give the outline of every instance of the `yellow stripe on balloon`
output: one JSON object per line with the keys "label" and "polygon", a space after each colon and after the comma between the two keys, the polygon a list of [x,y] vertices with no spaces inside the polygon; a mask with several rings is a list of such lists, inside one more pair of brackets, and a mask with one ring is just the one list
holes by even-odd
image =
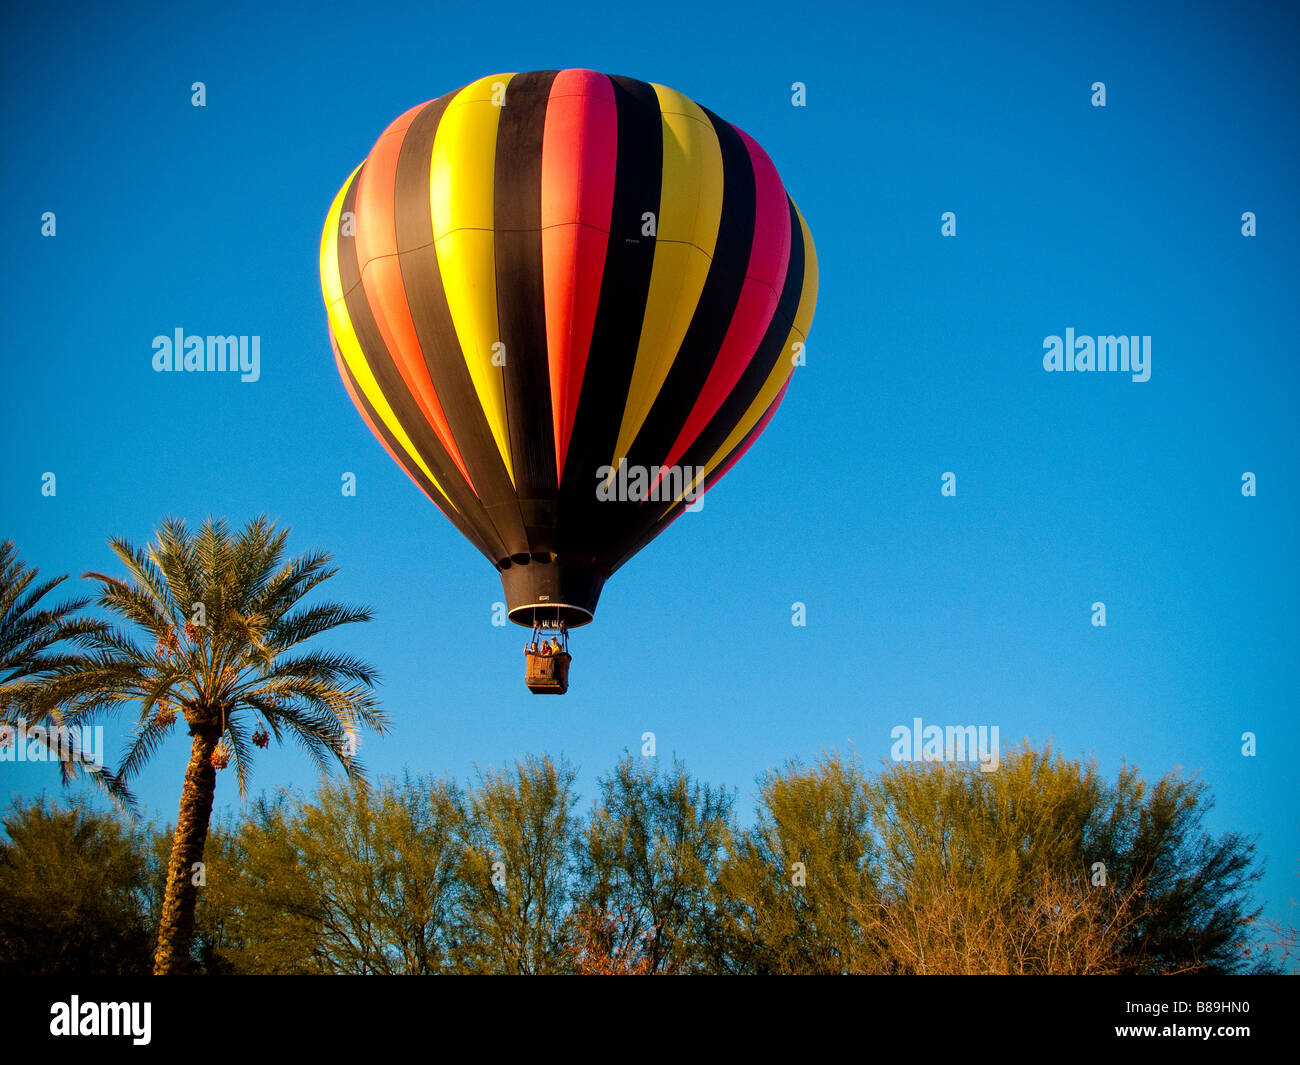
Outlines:
{"label": "yellow stripe on balloon", "polygon": [[430,164],[430,206],[437,257],[448,308],[477,397],[512,483],[514,482],[505,405],[504,360],[510,356],[500,346],[496,283],[494,217],[495,151],[501,111],[512,74],[499,74],[477,80],[457,93],[444,112],[435,135]]}
{"label": "yellow stripe on balloon", "polygon": [[453,509],[457,509],[422,458],[386,399],[363,353],[348,311],[338,261],[339,226],[346,193],[360,167],[358,165],[333,201],[323,229],[320,256],[320,269],[322,288],[331,332],[345,362],[365,397],[399,445],[409,456]]}
{"label": "yellow stripe on balloon", "polygon": [[663,146],[661,198],[656,224],[655,251],[637,355],[612,465],[626,455],[643,425],[679,351],[698,304],[711,265],[720,225],[724,185],[722,151],[712,123],[700,107],[675,90],[654,84],[661,111]]}
{"label": "yellow stripe on balloon", "polygon": [[793,372],[796,358],[805,342],[815,308],[818,283],[818,269],[814,246],[806,223],[796,206],[795,211],[801,228],[804,251],[804,273],[800,297],[790,332],[786,339],[782,353],[751,405],[722,445],[705,464],[705,476],[709,475],[745,437],[762,418]]}

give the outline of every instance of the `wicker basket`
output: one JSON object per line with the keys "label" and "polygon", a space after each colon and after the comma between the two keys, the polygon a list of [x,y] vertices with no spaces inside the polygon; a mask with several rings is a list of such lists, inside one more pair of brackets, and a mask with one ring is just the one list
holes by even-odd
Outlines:
{"label": "wicker basket", "polygon": [[566,651],[548,655],[543,655],[530,652],[526,654],[526,684],[530,691],[537,694],[564,694],[568,687],[568,677],[571,657]]}

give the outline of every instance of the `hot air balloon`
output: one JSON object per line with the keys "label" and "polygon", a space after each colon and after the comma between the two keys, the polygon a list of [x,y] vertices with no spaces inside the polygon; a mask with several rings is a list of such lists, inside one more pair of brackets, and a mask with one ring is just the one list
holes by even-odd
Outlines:
{"label": "hot air balloon", "polygon": [[538,633],[556,629],[566,642],[551,662],[530,655],[530,688],[561,692],[567,688],[567,630],[591,622],[605,581],[728,471],[764,429],[783,399],[813,316],[818,272],[810,233],[769,158],[750,136],[673,89],[624,77],[571,69],[488,76],[406,112],[390,125],[338,192],[324,225],[319,266],[332,346],[342,382],[369,428],[416,484],[499,571],[510,619]]}

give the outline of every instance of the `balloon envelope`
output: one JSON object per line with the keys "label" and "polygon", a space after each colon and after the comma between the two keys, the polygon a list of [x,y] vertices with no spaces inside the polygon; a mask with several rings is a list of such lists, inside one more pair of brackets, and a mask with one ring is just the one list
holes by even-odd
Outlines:
{"label": "balloon envelope", "polygon": [[590,621],[605,580],[728,470],[766,426],[784,396],[813,315],[818,275],[811,236],[768,156],[748,135],[670,88],[583,69],[493,75],[410,110],[393,122],[342,187],[326,218],[321,247],[321,280],[337,367],[352,400],[372,431],[417,485],[499,570],[512,621],[564,621],[570,628]]}

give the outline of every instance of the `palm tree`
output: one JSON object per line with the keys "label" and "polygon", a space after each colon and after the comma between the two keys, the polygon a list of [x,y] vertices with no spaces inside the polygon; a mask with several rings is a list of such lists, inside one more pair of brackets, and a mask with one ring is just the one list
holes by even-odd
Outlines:
{"label": "palm tree", "polygon": [[92,649],[60,669],[53,687],[69,719],[136,704],[136,729],[119,771],[125,781],[135,775],[159,747],[181,716],[193,740],[169,860],[154,969],[156,974],[187,972],[198,892],[192,873],[203,856],[218,773],[233,760],[242,798],[246,793],[255,748],[291,735],[324,772],[335,758],[351,780],[364,786],[364,770],[355,755],[358,726],[363,723],[382,734],[387,722],[370,692],[378,678],[372,667],[344,653],[294,651],[301,643],[336,626],[370,620],[371,611],[326,602],[302,608],[301,599],[337,571],[326,567],[331,556],[320,552],[285,560],[284,547],[288,535],[262,515],[233,537],[225,521],[209,518],[195,535],[178,519],[166,519],[145,551],[118,537],[108,543],[128,570],[129,580],[89,572],[85,576],[100,583],[97,604],[152,636],[153,647],[138,644],[127,629],[110,626],[92,637]]}
{"label": "palm tree", "polygon": [[38,569],[23,563],[12,540],[0,541],[0,733],[5,743],[16,743],[18,729],[42,741],[57,758],[65,785],[74,777],[78,766],[88,769],[92,779],[128,806],[132,797],[117,777],[100,766],[87,761],[73,739],[59,728],[63,723],[57,705],[49,701],[46,683],[51,673],[69,661],[68,655],[55,646],[102,630],[102,623],[77,613],[89,602],[85,597],[42,607],[44,598],[68,577],[64,575],[38,583]]}

